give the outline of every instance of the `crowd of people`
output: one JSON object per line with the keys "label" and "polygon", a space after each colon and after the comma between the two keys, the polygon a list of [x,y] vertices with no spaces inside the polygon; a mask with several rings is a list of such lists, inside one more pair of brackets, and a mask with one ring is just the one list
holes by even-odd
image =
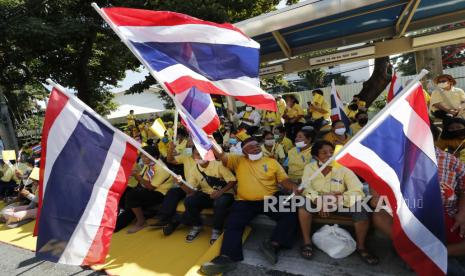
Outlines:
{"label": "crowd of people", "polygon": [[[306,180],[333,155],[337,145],[343,145],[367,125],[369,118],[365,102],[356,94],[345,110],[351,121],[350,126],[339,120],[330,121],[331,109],[322,92],[317,89],[312,92],[313,97],[305,110],[294,94],[276,97],[277,111],[260,111],[248,105],[240,112],[228,111],[229,119],[222,117],[222,126],[211,138],[221,149],[213,147],[216,160],[208,161],[202,159],[185,129],[180,125],[175,136],[172,122],[166,122],[168,128],[163,137],[159,137],[150,130],[151,121],[139,121],[132,111],[128,116],[126,133],[141,143],[145,149],[157,162],[142,154],[134,167],[126,190],[120,202],[116,232],[128,226],[127,232],[132,235],[145,227],[160,228],[167,237],[183,225],[189,226],[190,230],[185,238],[187,242],[193,242],[204,229],[201,212],[205,209],[213,209],[213,217],[210,239],[212,245],[223,233],[223,241],[220,255],[202,266],[202,271],[207,274],[216,274],[233,269],[243,259],[242,238],[245,228],[257,215],[264,214],[277,222],[269,238],[265,239],[260,248],[266,259],[273,264],[277,263],[280,250],[292,248],[300,230],[302,238],[301,257],[311,259],[314,253],[311,235],[313,216],[328,217],[329,213],[324,211],[312,212],[303,207],[294,212],[264,212],[264,199],[269,196],[287,195],[291,193],[304,196],[311,206],[321,197],[333,197],[346,207],[352,206],[370,193],[373,197],[370,203],[375,207],[380,197],[374,190],[369,189],[364,180],[345,167],[330,165],[308,183],[305,189],[299,190],[298,185]],[[465,255],[465,150],[465,93],[455,86],[455,81],[450,75],[443,75],[436,78],[437,89],[433,92],[429,103],[432,121],[439,120],[440,130],[433,123],[431,127],[435,138],[439,180],[445,212],[448,240],[448,251],[450,256],[461,256]],[[21,172],[13,165],[3,162],[2,175],[0,182],[0,196],[5,197],[18,192],[21,203],[6,208],[2,212],[1,217],[9,224],[33,218],[33,211],[23,214],[25,210],[32,210],[35,202],[34,189],[17,188],[21,182],[28,178],[34,188],[37,181],[27,177],[27,170]],[[371,213],[363,211],[336,213],[351,218],[355,228],[356,251],[363,261],[371,265],[377,264],[379,260],[367,246],[366,239],[370,228],[374,226],[391,237],[392,216],[386,211]],[[30,170],[34,166],[34,155],[25,162]],[[146,219],[156,215],[157,220],[149,225]],[[181,215],[177,211],[179,204],[183,204],[185,210]],[[166,168],[175,173],[176,177],[169,173]]]}

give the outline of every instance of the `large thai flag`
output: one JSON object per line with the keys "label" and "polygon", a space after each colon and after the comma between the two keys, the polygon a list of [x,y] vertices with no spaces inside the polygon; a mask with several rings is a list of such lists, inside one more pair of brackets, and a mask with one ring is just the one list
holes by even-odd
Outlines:
{"label": "large thai flag", "polygon": [[332,80],[331,89],[331,115],[330,117],[333,122],[339,120],[343,122],[347,130],[350,130],[350,120],[344,111],[344,107],[340,97],[336,89],[336,86],[334,80]]}
{"label": "large thai flag", "polygon": [[387,196],[393,215],[393,241],[399,255],[420,275],[444,275],[447,270],[447,252],[444,242],[445,227],[444,222],[444,214],[438,177],[438,168],[433,139],[430,129],[428,114],[421,86],[418,82],[397,100],[393,102],[391,107],[350,142],[336,157],[339,163],[349,168],[362,177],[381,195]]}
{"label": "large thai flag", "polygon": [[71,265],[87,265],[103,263],[108,252],[112,234],[115,226],[118,202],[125,188],[133,166],[137,157],[137,149],[128,142],[130,138],[113,128],[91,109],[76,98],[54,88],[51,93],[46,112],[42,135],[42,151],[40,167],[39,196],[39,213],[35,231],[38,235],[36,255],[40,258]]}
{"label": "large thai flag", "polygon": [[238,29],[230,24],[219,24],[202,20],[178,13],[162,11],[154,11],[124,8],[102,8],[101,10],[115,28],[119,35],[129,42],[129,43],[164,83],[173,94],[183,93],[193,87],[205,93],[232,96],[245,103],[260,109],[276,111],[276,103],[273,97],[262,90],[259,86],[259,44],[245,35]]}
{"label": "large thai flag", "polygon": [[220,124],[220,121],[218,116],[213,102],[209,94],[202,93],[195,87],[194,87],[182,93],[176,94],[175,97],[179,102],[189,113],[194,120],[197,126],[201,127],[207,134],[211,134],[217,130]]}
{"label": "large thai flag", "polygon": [[396,72],[394,71],[389,88],[387,96],[387,102],[390,102],[403,88],[400,82],[397,78]]}

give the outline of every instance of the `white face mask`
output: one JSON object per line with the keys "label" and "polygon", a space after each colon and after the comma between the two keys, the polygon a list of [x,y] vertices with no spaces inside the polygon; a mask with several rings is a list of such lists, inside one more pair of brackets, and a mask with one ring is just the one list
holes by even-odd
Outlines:
{"label": "white face mask", "polygon": [[295,144],[297,148],[303,148],[308,145],[303,141],[299,141],[301,142],[296,142]]}
{"label": "white face mask", "polygon": [[335,129],[335,134],[339,135],[341,136],[345,134],[346,130],[346,128],[337,128],[339,129]]}
{"label": "white face mask", "polygon": [[248,112],[249,112],[253,110],[252,107],[248,106],[246,108],[247,113]]}
{"label": "white face mask", "polygon": [[252,161],[256,161],[262,158],[263,156],[263,152],[261,152],[257,154],[248,154],[248,158]]}
{"label": "white face mask", "polygon": [[266,139],[264,143],[266,144],[264,145],[271,146],[275,144],[275,140],[273,139]]}
{"label": "white face mask", "polygon": [[449,83],[448,82],[444,82],[442,83],[438,83],[438,87],[442,89],[444,89],[448,87],[449,85]]}
{"label": "white face mask", "polygon": [[203,165],[207,163],[209,161],[200,159],[195,159],[195,162],[200,165]]}

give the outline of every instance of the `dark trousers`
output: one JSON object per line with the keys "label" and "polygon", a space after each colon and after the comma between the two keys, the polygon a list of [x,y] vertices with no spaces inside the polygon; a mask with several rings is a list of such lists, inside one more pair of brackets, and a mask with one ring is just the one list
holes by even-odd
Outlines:
{"label": "dark trousers", "polygon": [[213,229],[220,230],[220,232],[223,228],[224,222],[227,215],[230,207],[234,203],[234,198],[233,194],[225,193],[216,199],[211,199],[209,195],[205,193],[199,191],[187,197],[184,201],[184,203],[186,210],[182,218],[183,223],[190,224],[194,226],[202,226],[201,211],[206,208],[212,208],[212,206],[214,210],[213,225]]}
{"label": "dark trousers", "polygon": [[285,123],[285,127],[287,136],[292,141],[294,141],[298,131],[304,126],[304,123],[300,122],[296,122],[298,123]]}
{"label": "dark trousers", "polygon": [[18,186],[14,180],[12,180],[8,182],[0,181],[0,197],[11,196],[15,194],[15,188]]}
{"label": "dark trousers", "polygon": [[[254,218],[258,215],[264,213],[264,206],[264,201],[240,201],[235,201],[231,209],[230,214],[226,223],[221,251],[221,254],[229,257],[234,261],[239,261],[243,260],[242,243],[242,238],[245,228],[250,222]],[[289,213],[270,212],[265,213],[265,214],[277,222],[277,224],[274,229],[270,240],[278,243],[280,247],[291,248],[296,236],[298,224],[296,213],[288,212]]]}
{"label": "dark trousers", "polygon": [[159,220],[162,221],[171,221],[174,216],[175,216],[177,208],[178,203],[183,199],[185,198],[186,194],[181,188],[177,187],[178,188],[173,188],[168,191],[162,203],[162,205],[159,211]]}
{"label": "dark trousers", "polygon": [[139,186],[127,191],[126,198],[126,208],[139,208],[155,206],[161,203],[164,199],[164,195],[158,191],[154,190],[149,190]]}

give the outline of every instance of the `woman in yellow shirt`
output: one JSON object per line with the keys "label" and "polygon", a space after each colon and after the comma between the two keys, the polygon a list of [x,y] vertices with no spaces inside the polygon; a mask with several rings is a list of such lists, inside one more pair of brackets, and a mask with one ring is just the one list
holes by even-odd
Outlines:
{"label": "woman in yellow shirt", "polygon": [[[343,206],[347,208],[352,207],[361,207],[359,211],[348,211],[344,212],[336,211],[337,215],[350,216],[354,222],[357,246],[357,252],[364,261],[369,264],[376,264],[379,262],[378,258],[369,252],[365,245],[366,237],[370,226],[368,213],[363,207],[355,204],[359,204],[364,197],[363,186],[355,174],[350,170],[344,167],[336,168],[328,166],[312,180],[308,179],[334,154],[334,145],[327,141],[322,140],[317,142],[313,145],[312,152],[314,159],[310,164],[306,165],[302,179],[302,181],[306,186],[302,194],[306,197],[307,203],[305,207],[299,208],[298,213],[304,244],[301,249],[302,258],[310,259],[313,255],[312,243],[310,237],[311,229],[312,213],[319,212],[320,217],[328,217],[329,202],[337,202],[338,211]],[[321,210],[313,210],[315,206]]]}
{"label": "woman in yellow shirt", "polygon": [[331,132],[327,133],[323,138],[325,140],[333,144],[334,145],[344,145],[349,141],[351,137],[347,132],[348,131],[345,126],[343,122],[339,120],[333,122],[332,128]]}
{"label": "woman in yellow shirt", "polygon": [[[133,170],[132,174],[139,184],[134,188],[128,191],[126,198],[126,204],[127,208],[130,208],[136,217],[136,222],[132,227],[127,230],[129,234],[137,232],[145,227],[145,218],[143,212],[143,208],[157,205],[161,203],[169,189],[171,189],[173,185],[173,178],[163,167],[158,164],[156,164],[145,155],[141,155],[144,166],[142,170]],[[157,148],[152,146],[147,146],[143,149],[149,154],[163,163],[159,158],[160,154]]]}
{"label": "woman in yellow shirt", "polygon": [[273,158],[279,162],[280,163],[281,163],[285,160],[286,156],[282,145],[281,144],[277,144],[273,134],[271,132],[267,131],[263,133],[264,140],[264,144],[261,147],[264,156],[267,157]]}
{"label": "woman in yellow shirt", "polygon": [[298,130],[302,128],[305,122],[304,116],[304,112],[298,101],[294,95],[288,95],[286,98],[287,107],[283,116],[285,122],[286,132],[288,137],[292,140],[294,140]]}
{"label": "woman in yellow shirt", "polygon": [[296,147],[292,148],[288,153],[288,158],[283,164],[288,167],[288,173],[289,177],[292,181],[296,183],[300,183],[304,169],[305,165],[309,163],[312,158],[311,153],[311,144],[315,135],[313,131],[307,130],[300,130],[297,134],[295,141]]}
{"label": "woman in yellow shirt", "polygon": [[270,131],[272,131],[274,127],[280,124],[281,124],[281,118],[278,113],[278,112],[269,111],[265,110],[263,113],[262,120],[263,125],[265,130]]}

